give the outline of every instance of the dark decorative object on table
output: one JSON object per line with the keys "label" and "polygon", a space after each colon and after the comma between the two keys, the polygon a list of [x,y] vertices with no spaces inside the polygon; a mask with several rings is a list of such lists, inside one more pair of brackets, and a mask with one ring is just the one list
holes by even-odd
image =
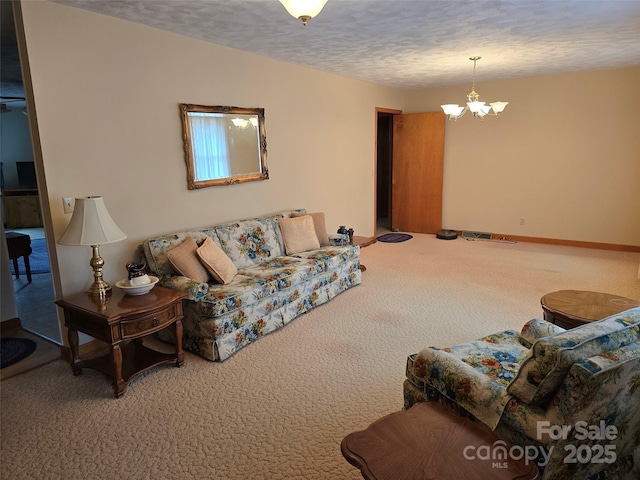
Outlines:
{"label": "dark decorative object on table", "polygon": [[347,234],[348,236],[348,231],[346,227],[347,226],[340,226],[338,230],[337,231],[338,234]]}
{"label": "dark decorative object on table", "polygon": [[354,230],[353,228],[349,228],[347,234],[348,232],[349,239],[349,243],[352,244],[353,244],[353,240]]}
{"label": "dark decorative object on table", "polygon": [[130,280],[145,275],[145,271],[146,265],[145,263],[139,263],[131,262],[126,264],[126,268],[128,272],[128,279]]}

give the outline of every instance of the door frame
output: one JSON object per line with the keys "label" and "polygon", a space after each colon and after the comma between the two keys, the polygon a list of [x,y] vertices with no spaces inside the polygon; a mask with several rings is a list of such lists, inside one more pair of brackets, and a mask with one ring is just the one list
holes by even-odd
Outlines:
{"label": "door frame", "polygon": [[[46,182],[43,157],[37,117],[36,113],[33,88],[22,13],[22,6],[20,2],[12,2],[16,38],[19,54],[24,94],[33,153],[33,161],[35,166],[37,186],[44,233],[50,266],[53,295],[52,301],[61,297],[62,288],[57,257],[51,209],[48,190]],[[65,330],[62,325],[59,308],[56,316],[51,322],[56,322],[60,335],[60,345],[64,345],[66,339]],[[55,343],[59,343],[55,340],[50,339]]]}
{"label": "door frame", "polygon": [[[377,192],[378,171],[377,167],[378,161],[378,119],[379,113],[387,113],[393,115],[403,114],[403,110],[392,109],[379,107],[375,107],[374,119],[375,123],[374,134],[374,150],[373,169],[374,173],[373,178],[374,200],[373,210],[374,214],[374,239],[377,235],[377,206],[378,190]],[[391,208],[388,214],[391,215]],[[391,158],[389,162],[393,162]]]}

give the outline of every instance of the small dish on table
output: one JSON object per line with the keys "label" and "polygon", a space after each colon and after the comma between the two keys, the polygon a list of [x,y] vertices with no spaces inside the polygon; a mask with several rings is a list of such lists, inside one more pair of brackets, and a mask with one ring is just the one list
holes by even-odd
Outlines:
{"label": "small dish on table", "polygon": [[153,276],[149,275],[150,282],[145,284],[139,285],[131,285],[128,279],[121,280],[116,282],[115,286],[123,290],[126,294],[131,295],[142,295],[148,293],[155,285],[159,281],[158,277]]}

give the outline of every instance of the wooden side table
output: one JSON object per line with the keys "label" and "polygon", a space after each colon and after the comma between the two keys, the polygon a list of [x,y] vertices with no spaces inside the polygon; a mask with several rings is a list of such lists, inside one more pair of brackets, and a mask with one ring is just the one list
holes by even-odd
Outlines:
{"label": "wooden side table", "polygon": [[[113,380],[113,387],[116,399],[124,395],[128,382],[136,375],[161,364],[174,362],[178,368],[184,364],[184,353],[182,347],[183,319],[182,299],[186,297],[186,293],[157,286],[147,293],[137,296],[127,295],[115,287],[112,293],[105,301],[93,300],[86,293],[78,294],[54,302],[64,309],[65,325],[68,329],[68,338],[72,355],[72,371],[74,375],[81,375],[83,367],[95,369],[102,372]],[[175,354],[166,354],[150,349],[142,344],[142,338],[171,325],[175,325],[176,350]],[[110,353],[96,359],[81,360],[78,355],[78,330],[110,345]]]}
{"label": "wooden side table", "polygon": [[[354,244],[358,245],[362,248],[366,247],[373,244],[377,241],[375,236],[371,237],[357,236],[353,236],[351,240],[352,240],[351,243]],[[366,266],[360,264],[360,268],[362,272],[366,271]]]}
{"label": "wooden side table", "polygon": [[16,279],[19,279],[18,258],[23,257],[26,274],[28,282],[31,283],[32,279],[30,267],[29,256],[32,252],[31,243],[31,239],[29,235],[15,232],[6,232],[5,235],[7,243],[8,254],[13,263]]}
{"label": "wooden side table", "polygon": [[377,241],[375,236],[371,237],[357,236],[354,235],[352,238],[352,244],[356,244],[363,248],[373,244]]}
{"label": "wooden side table", "polygon": [[544,314],[544,319],[566,329],[570,329],[590,322],[597,321],[632,308],[640,306],[640,301],[605,293],[575,290],[562,290],[544,295],[541,299],[541,304]]}
{"label": "wooden side table", "polygon": [[390,414],[374,422],[365,430],[351,433],[344,438],[341,444],[341,451],[348,462],[359,468],[365,480],[487,480],[534,480],[540,477],[535,461],[526,462],[522,459],[486,459],[478,454],[478,447],[491,449],[498,438],[489,428],[465,418],[460,417],[437,402],[419,402],[409,409]]}

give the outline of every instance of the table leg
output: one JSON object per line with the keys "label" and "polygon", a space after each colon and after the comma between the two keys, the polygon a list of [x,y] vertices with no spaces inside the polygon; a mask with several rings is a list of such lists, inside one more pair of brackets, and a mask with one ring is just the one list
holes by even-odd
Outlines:
{"label": "table leg", "polygon": [[119,398],[123,395],[126,388],[126,383],[122,377],[122,351],[120,345],[111,345],[111,353],[113,373],[113,387],[116,398]]}
{"label": "table leg", "polygon": [[70,347],[72,357],[71,362],[72,371],[74,376],[81,375],[82,373],[82,363],[78,356],[79,342],[78,331],[68,326],[68,339]]}
{"label": "table leg", "polygon": [[26,256],[22,257],[24,260],[24,268],[27,272],[27,280],[30,284],[31,282],[31,265],[29,262],[29,257],[28,255],[24,255]]}
{"label": "table leg", "polygon": [[33,282],[32,281],[32,277],[31,274],[29,257],[26,254],[23,258],[25,266],[26,274],[28,282],[29,283]]}
{"label": "table leg", "polygon": [[16,279],[19,279],[18,259],[17,258],[13,258],[12,260],[14,268],[15,275]]}
{"label": "table leg", "polygon": [[176,360],[176,366],[181,367],[184,363],[184,353],[182,345],[183,329],[182,321],[179,318],[175,323],[176,350],[177,357]]}

